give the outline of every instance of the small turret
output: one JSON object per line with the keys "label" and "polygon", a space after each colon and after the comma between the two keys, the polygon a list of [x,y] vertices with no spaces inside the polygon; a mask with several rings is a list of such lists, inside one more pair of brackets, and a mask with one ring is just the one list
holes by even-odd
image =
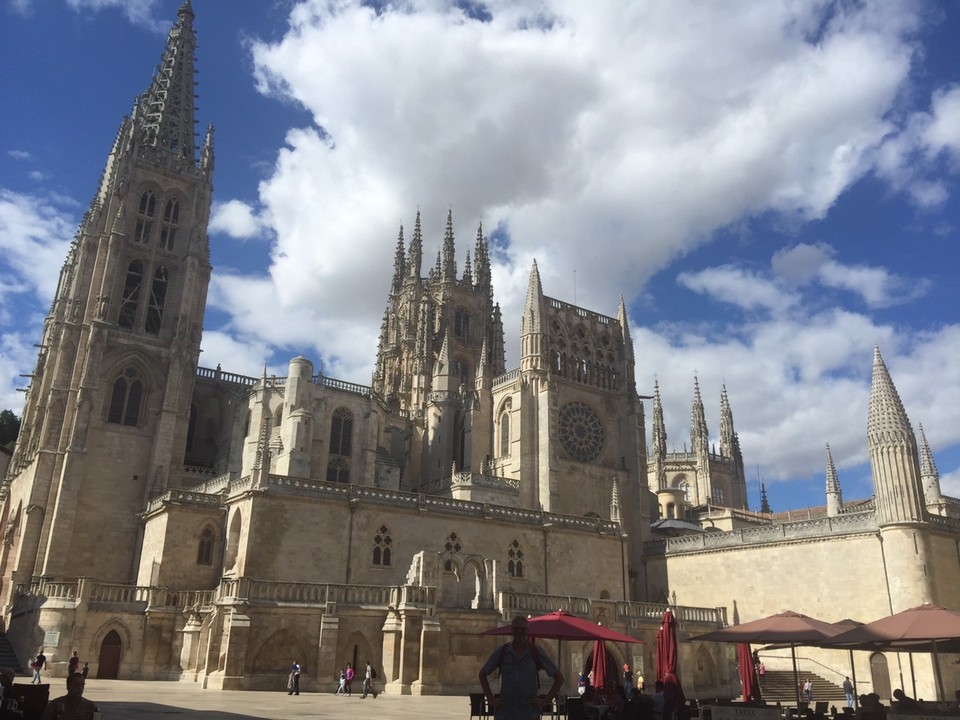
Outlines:
{"label": "small turret", "polygon": [[624,368],[627,390],[632,395],[636,395],[635,368],[635,361],[633,345],[630,334],[626,308],[623,296],[621,294],[619,302],[617,318],[620,326],[621,338],[624,349]]}
{"label": "small turret", "polygon": [[843,503],[841,490],[835,466],[833,461],[829,444],[826,444],[826,487],[827,513],[828,517],[835,517],[839,515],[841,511]]}
{"label": "small turret", "polygon": [[409,277],[420,279],[422,267],[422,245],[421,222],[420,212],[418,209],[416,217],[413,235],[410,244],[407,266]]}
{"label": "small turret", "polygon": [[769,503],[766,491],[765,484],[761,482],[761,507],[760,512],[768,514],[772,513],[771,507]]}
{"label": "small turret", "polygon": [[655,490],[664,490],[666,486],[665,463],[667,437],[663,415],[663,410],[658,381],[656,379],[654,385],[652,442],[653,446],[655,473]]}
{"label": "small turret", "polygon": [[463,282],[470,285],[473,285],[473,272],[470,251],[468,250],[466,255],[464,269],[462,277]]}
{"label": "small turret", "polygon": [[922,425],[919,425],[920,437],[920,474],[926,506],[932,512],[939,512],[938,507],[943,501],[938,472],[933,456]]}
{"label": "small turret", "polygon": [[612,485],[610,509],[610,519],[614,522],[621,523],[622,521],[620,497],[619,485],[615,478]]}
{"label": "small turret", "polygon": [[527,294],[521,322],[521,370],[542,369],[542,346],[545,332],[544,323],[544,298],[537,263],[534,259],[529,278]]}
{"label": "small turret", "polygon": [[391,291],[395,293],[402,289],[406,268],[406,264],[404,252],[404,247],[403,226],[401,225],[399,231],[395,253],[395,259],[394,270],[391,287]]}
{"label": "small turret", "polygon": [[475,270],[475,281],[477,287],[488,289],[492,301],[492,291],[491,274],[488,245],[486,240],[483,235],[482,223],[478,223],[477,235],[474,252]]}

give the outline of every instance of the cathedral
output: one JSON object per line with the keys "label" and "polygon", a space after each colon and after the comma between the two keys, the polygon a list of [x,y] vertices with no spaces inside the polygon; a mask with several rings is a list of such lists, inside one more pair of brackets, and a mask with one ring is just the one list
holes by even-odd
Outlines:
{"label": "cathedral", "polygon": [[[935,464],[923,434],[918,442],[879,351],[875,351],[867,437],[876,496],[845,504],[828,448],[824,504],[799,521],[748,508],[743,459],[726,388],[721,388],[720,448],[712,447],[698,381],[694,379],[689,450],[668,452],[659,387],[654,385],[649,448],[644,403],[634,377],[636,359],[623,298],[611,299],[609,315],[546,296],[534,262],[519,328],[505,328],[492,286],[490,252],[482,226],[460,264],[450,214],[433,264],[418,213],[408,238],[400,229],[370,386],[327,377],[306,357],[291,358],[285,375],[252,377],[198,364],[210,271],[208,229],[214,169],[214,132],[209,126],[198,149],[194,135],[195,12],[184,2],[153,79],[120,125],[98,187],[64,262],[26,395],[21,432],[0,490],[4,541],[0,555],[0,600],[8,638],[24,665],[41,647],[58,675],[75,649],[97,678],[179,679],[214,689],[281,689],[293,660],[304,666],[304,689],[325,689],[345,662],[374,664],[388,694],[465,693],[475,688],[477,670],[497,642],[481,634],[514,616],[563,609],[642,639],[643,645],[608,648],[607,663],[652,671],[660,616],[670,606],[680,622],[682,681],[689,697],[739,695],[730,648],[689,639],[724,625],[790,609],[833,622],[851,616],[869,620],[925,602],[960,608],[960,501],[941,495]],[[900,655],[860,653],[861,686],[887,692]],[[571,679],[591,660],[592,644],[543,642]],[[810,651],[833,681],[847,673],[846,652]],[[521,349],[519,368],[504,364],[507,338]]]}

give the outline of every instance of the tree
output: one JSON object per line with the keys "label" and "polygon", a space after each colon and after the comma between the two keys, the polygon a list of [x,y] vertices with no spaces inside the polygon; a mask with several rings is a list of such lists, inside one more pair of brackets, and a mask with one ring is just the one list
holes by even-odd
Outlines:
{"label": "tree", "polygon": [[0,445],[6,445],[16,440],[19,433],[21,422],[21,418],[8,409],[0,411]]}

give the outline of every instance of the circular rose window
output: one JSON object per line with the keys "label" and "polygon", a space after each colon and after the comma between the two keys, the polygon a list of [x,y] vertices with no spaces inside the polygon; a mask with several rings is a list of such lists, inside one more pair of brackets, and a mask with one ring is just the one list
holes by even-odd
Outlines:
{"label": "circular rose window", "polygon": [[603,447],[603,431],[600,421],[594,412],[584,404],[577,402],[573,402],[562,406],[560,413],[560,440],[567,453],[575,459],[586,462],[591,461],[599,455]]}

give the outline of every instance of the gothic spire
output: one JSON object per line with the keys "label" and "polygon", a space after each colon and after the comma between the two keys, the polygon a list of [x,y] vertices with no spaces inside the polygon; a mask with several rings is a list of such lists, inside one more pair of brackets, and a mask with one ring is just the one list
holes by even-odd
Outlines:
{"label": "gothic spire", "polygon": [[541,345],[545,340],[543,336],[545,330],[543,326],[544,322],[543,293],[537,264],[535,258],[530,272],[527,294],[521,322],[521,369],[541,369],[542,349]]}
{"label": "gothic spire", "polygon": [[920,475],[926,504],[931,505],[942,501],[942,496],[939,479],[939,473],[921,423],[919,427],[920,437]]}
{"label": "gothic spire", "polygon": [[138,113],[140,117],[142,142],[159,150],[164,150],[191,163],[195,163],[194,118],[195,114],[194,71],[194,58],[196,39],[192,25],[195,16],[188,0],[179,8],[177,21],[169,33],[165,51],[148,90],[139,98]]}
{"label": "gothic spire", "polygon": [[610,520],[618,523],[622,521],[620,495],[617,479],[613,479],[610,508]]}
{"label": "gothic spire", "polygon": [[477,287],[491,289],[491,300],[492,298],[491,277],[488,244],[483,234],[482,222],[479,222],[477,230],[477,236],[475,244],[474,255],[476,283]]}
{"label": "gothic spire", "polygon": [[695,373],[694,384],[694,396],[691,414],[691,429],[690,433],[692,445],[695,451],[699,443],[702,448],[706,448],[708,443],[708,433],[703,404],[697,375]]}
{"label": "gothic spire", "polygon": [[420,210],[417,211],[413,235],[410,244],[408,259],[408,272],[411,277],[420,278],[422,267],[422,246],[421,223]]}
{"label": "gothic spire", "polygon": [[666,453],[666,433],[663,415],[663,410],[658,381],[656,379],[654,385],[653,410],[653,448],[656,455],[664,457]]}
{"label": "gothic spire", "polygon": [[769,514],[772,513],[771,507],[769,503],[765,487],[765,483],[761,482],[761,507],[760,512]]}
{"label": "gothic spire", "polygon": [[827,516],[832,517],[839,515],[843,504],[841,488],[832,456],[829,444],[826,444],[826,484]]}
{"label": "gothic spire", "polygon": [[733,451],[736,440],[732,412],[726,387],[724,382],[722,387],[721,396],[721,417],[720,421],[721,449],[721,455],[728,457],[733,457]]}
{"label": "gothic spire", "polygon": [[462,279],[466,284],[473,285],[473,268],[471,260],[471,255],[469,249],[467,251]]}
{"label": "gothic spire", "polygon": [[916,439],[899,396],[877,347],[875,347],[867,430],[877,514],[881,525],[923,520],[925,504],[921,484]]}
{"label": "gothic spire", "polygon": [[452,216],[452,208],[448,213],[447,221],[443,243],[443,249],[442,278],[451,280],[456,279],[457,270],[456,266]]}
{"label": "gothic spire", "polygon": [[405,275],[405,260],[404,249],[403,226],[401,225],[399,231],[395,253],[395,262],[392,283],[392,292],[399,292],[402,288]]}

